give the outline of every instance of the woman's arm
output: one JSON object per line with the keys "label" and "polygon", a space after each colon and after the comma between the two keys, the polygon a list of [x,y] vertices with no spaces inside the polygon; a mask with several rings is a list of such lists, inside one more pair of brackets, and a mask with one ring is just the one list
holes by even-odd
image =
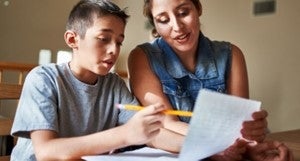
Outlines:
{"label": "woman's arm", "polygon": [[266,141],[262,143],[258,143],[257,145],[252,146],[248,146],[248,154],[249,158],[253,161],[294,161],[294,158],[292,153],[288,147],[282,143],[281,143],[277,141]]}
{"label": "woman's arm", "polygon": [[230,72],[227,81],[227,85],[226,87],[228,94],[237,96],[245,98],[249,98],[249,93],[248,76],[247,71],[246,64],[243,53],[242,52],[239,48],[234,45],[232,45],[232,56]]}
{"label": "woman's arm", "polygon": [[[149,64],[146,54],[139,48],[135,48],[130,54],[128,61],[129,74],[130,86],[133,93],[138,99],[143,106],[146,106],[150,104],[157,103],[163,104],[167,109],[173,109],[167,97],[163,92],[161,84],[157,77],[152,71]],[[166,130],[162,130],[158,136],[153,143],[153,147],[164,149],[170,151],[176,151],[176,149],[179,151],[183,140],[183,136],[185,136],[188,130],[188,124],[182,122],[175,116],[166,115],[163,123]],[[174,145],[174,141],[179,141],[175,149],[166,149],[166,147],[173,148],[165,145]],[[166,136],[170,136],[177,137],[177,139],[172,139],[168,141]]]}
{"label": "woman's arm", "polygon": [[[131,53],[128,60],[128,64],[130,81],[130,86],[133,93],[138,99],[142,105],[146,106],[150,104],[159,103],[164,105],[167,109],[172,109],[172,106],[169,101],[167,97],[163,92],[161,83],[157,77],[152,71],[148,62],[146,55],[140,48],[135,48]],[[164,125],[166,128],[186,136],[187,130],[187,124],[179,121],[178,117],[174,116],[167,115],[165,118]]]}
{"label": "woman's arm", "polygon": [[[233,45],[232,46],[232,62],[231,69],[228,80],[227,81],[227,88],[228,94],[246,98],[249,98],[249,93],[248,78],[246,64],[243,53],[242,52],[237,46]],[[268,114],[265,110],[261,110],[259,111],[254,113],[252,117],[253,117],[253,121],[245,121],[241,132],[244,138],[261,142],[265,139],[265,135],[267,127],[267,122],[266,118]]]}

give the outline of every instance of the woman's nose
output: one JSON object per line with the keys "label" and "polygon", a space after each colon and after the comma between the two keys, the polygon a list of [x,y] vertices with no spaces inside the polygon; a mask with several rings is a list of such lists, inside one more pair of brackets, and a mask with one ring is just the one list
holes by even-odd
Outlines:
{"label": "woman's nose", "polygon": [[184,25],[183,24],[180,20],[181,19],[175,18],[172,20],[172,29],[177,32],[181,30],[182,29]]}

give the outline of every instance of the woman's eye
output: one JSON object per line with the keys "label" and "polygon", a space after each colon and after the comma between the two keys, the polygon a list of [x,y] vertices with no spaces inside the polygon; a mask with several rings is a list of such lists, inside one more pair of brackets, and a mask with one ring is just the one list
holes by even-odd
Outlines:
{"label": "woman's eye", "polygon": [[183,10],[179,10],[178,15],[178,16],[183,17],[188,15],[189,14],[189,10],[185,9],[181,9]]}
{"label": "woman's eye", "polygon": [[168,23],[169,19],[165,17],[161,17],[155,20],[159,23],[164,23],[162,24]]}

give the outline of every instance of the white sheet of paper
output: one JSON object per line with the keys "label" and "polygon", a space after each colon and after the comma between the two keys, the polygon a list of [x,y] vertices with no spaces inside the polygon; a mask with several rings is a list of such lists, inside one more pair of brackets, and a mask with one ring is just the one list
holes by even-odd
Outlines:
{"label": "white sheet of paper", "polygon": [[234,143],[237,138],[241,137],[240,131],[242,126],[242,123],[246,120],[252,120],[252,113],[256,111],[260,110],[261,102],[223,94],[206,90],[201,90],[196,101],[194,108],[193,116],[190,122],[189,130],[182,149],[179,156],[179,160],[185,161],[187,160],[191,161],[195,161],[203,159],[213,155],[224,150]]}
{"label": "white sheet of paper", "polygon": [[[189,127],[189,131],[184,142],[183,147],[179,155],[179,160],[182,161],[197,161],[208,157],[224,150],[234,143],[237,138],[241,137],[240,131],[242,124],[245,120],[252,120],[251,116],[253,112],[260,110],[261,102],[237,97],[223,94],[206,90],[201,90],[196,101],[191,121]],[[162,150],[146,147],[144,148],[123,153],[108,155],[86,156],[81,158],[87,161],[143,161],[147,160],[148,161],[178,161],[178,155],[167,152]]]}
{"label": "white sheet of paper", "polygon": [[153,161],[177,161],[178,159],[178,155],[161,150],[147,147],[143,147],[145,148],[137,149],[139,150],[130,151],[122,153],[106,155],[86,156],[85,156],[81,158],[87,161]]}

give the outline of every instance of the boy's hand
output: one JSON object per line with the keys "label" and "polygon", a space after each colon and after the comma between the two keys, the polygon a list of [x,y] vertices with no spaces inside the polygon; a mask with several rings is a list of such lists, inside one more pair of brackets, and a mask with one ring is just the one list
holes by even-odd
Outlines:
{"label": "boy's hand", "polygon": [[164,106],[159,104],[154,104],[156,105],[151,105],[146,107],[142,110],[137,112],[124,126],[126,130],[126,133],[122,135],[126,135],[126,141],[128,145],[135,145],[144,144],[148,142],[159,133],[160,128],[162,127],[162,123],[164,116],[164,114],[160,113],[164,110],[165,110]]}
{"label": "boy's hand", "polygon": [[283,144],[277,141],[267,141],[269,142],[258,143],[258,144],[254,146],[250,146],[249,144],[248,151],[248,156],[249,156],[251,160],[256,161],[294,161],[294,158],[292,154],[287,147]]}
{"label": "boy's hand", "polygon": [[243,138],[254,141],[261,142],[265,139],[267,127],[267,120],[266,120],[268,113],[264,110],[260,110],[262,111],[254,112],[252,116],[254,120],[250,121],[246,121],[243,123],[243,127],[241,131]]}

